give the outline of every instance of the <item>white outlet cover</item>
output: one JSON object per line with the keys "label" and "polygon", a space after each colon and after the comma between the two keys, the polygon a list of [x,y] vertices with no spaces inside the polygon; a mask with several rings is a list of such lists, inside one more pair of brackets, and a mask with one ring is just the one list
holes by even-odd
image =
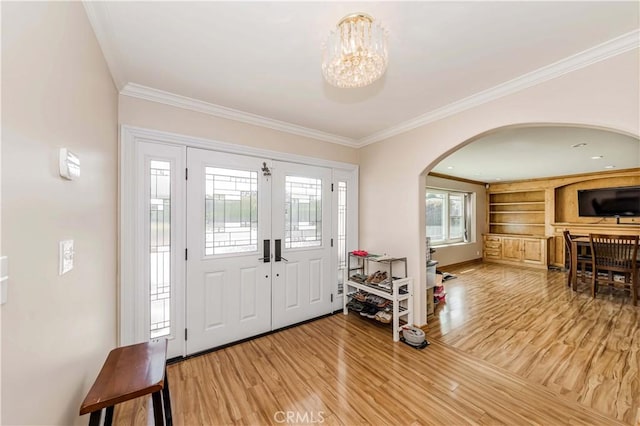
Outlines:
{"label": "white outlet cover", "polygon": [[74,240],[65,240],[59,242],[59,275],[63,275],[73,269],[74,255]]}

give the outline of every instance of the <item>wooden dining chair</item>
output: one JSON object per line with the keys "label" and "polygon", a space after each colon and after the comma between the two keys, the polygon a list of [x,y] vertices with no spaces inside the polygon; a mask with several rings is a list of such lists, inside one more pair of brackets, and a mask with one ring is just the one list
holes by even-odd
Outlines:
{"label": "wooden dining chair", "polygon": [[618,287],[622,287],[630,290],[632,298],[633,305],[636,306],[638,297],[638,248],[639,236],[590,234],[590,242],[593,266],[592,285],[592,296],[596,297],[598,286],[603,285]]}
{"label": "wooden dining chair", "polygon": [[[592,259],[591,255],[588,255],[578,252],[577,257],[577,265],[575,265],[576,275],[577,277],[582,279],[583,282],[587,282],[586,275],[587,270],[593,270],[592,266]],[[572,236],[568,230],[563,231],[563,235],[567,253],[567,263],[568,271],[567,286],[571,288],[572,280],[572,273],[573,269],[571,264],[572,254]]]}

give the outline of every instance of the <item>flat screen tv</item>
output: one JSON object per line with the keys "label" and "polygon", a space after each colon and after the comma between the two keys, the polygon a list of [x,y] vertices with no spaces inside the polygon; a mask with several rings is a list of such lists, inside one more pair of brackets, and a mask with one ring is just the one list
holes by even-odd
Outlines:
{"label": "flat screen tv", "polygon": [[640,217],[640,186],[631,186],[629,187],[608,188],[581,190],[578,191],[578,204],[579,216],[588,217]]}

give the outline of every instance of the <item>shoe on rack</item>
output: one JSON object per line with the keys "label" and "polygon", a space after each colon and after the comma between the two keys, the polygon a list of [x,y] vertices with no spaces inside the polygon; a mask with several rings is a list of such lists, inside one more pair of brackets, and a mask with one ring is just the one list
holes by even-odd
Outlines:
{"label": "shoe on rack", "polygon": [[360,312],[364,309],[365,305],[362,303],[356,300],[352,300],[347,304],[347,308],[352,310],[356,312]]}
{"label": "shoe on rack", "polygon": [[380,273],[379,273],[373,278],[371,282],[375,284],[377,284],[387,279],[387,272],[385,271]]}
{"label": "shoe on rack", "polygon": [[375,319],[381,322],[381,323],[388,324],[391,322],[393,317],[391,313],[385,310],[380,310],[382,311],[378,311],[375,317]]}
{"label": "shoe on rack", "polygon": [[376,271],[368,276],[366,280],[367,283],[373,283],[376,278],[380,273],[380,271]]}
{"label": "shoe on rack", "polygon": [[367,318],[374,319],[378,311],[378,308],[375,306],[370,306],[367,310],[365,315]]}
{"label": "shoe on rack", "polygon": [[361,302],[365,302],[368,295],[360,291],[358,291],[354,296],[355,299]]}

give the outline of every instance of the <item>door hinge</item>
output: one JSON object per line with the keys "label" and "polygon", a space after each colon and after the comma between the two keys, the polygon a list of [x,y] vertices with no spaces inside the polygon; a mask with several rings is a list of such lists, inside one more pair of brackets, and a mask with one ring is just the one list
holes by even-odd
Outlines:
{"label": "door hinge", "polygon": [[188,336],[187,328],[185,328],[184,331],[184,337],[185,341],[187,340]]}
{"label": "door hinge", "polygon": [[184,169],[184,180],[189,180],[189,169]]}
{"label": "door hinge", "polygon": [[334,299],[334,295],[332,294],[331,294],[331,301],[332,303]]}
{"label": "door hinge", "polygon": [[185,261],[188,260],[188,249],[185,248]]}
{"label": "door hinge", "polygon": [[331,187],[331,192],[334,192],[334,185],[332,182]]}
{"label": "door hinge", "polygon": [[333,238],[331,238],[331,247],[333,247],[334,243]]}

